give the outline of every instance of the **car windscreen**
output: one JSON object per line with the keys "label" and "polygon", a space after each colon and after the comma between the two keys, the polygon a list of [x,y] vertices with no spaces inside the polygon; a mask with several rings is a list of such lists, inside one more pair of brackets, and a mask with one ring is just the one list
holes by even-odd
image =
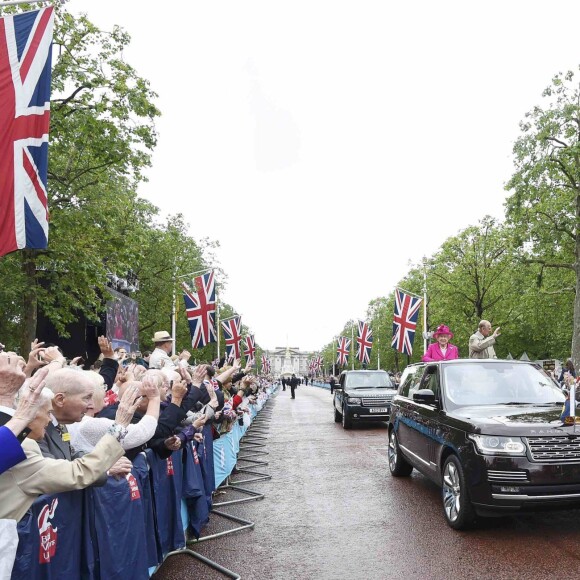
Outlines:
{"label": "car windscreen", "polygon": [[363,372],[359,373],[355,372],[353,373],[349,373],[346,377],[346,387],[351,388],[384,388],[386,387],[395,388],[389,376],[386,372]]}
{"label": "car windscreen", "polygon": [[483,362],[447,365],[443,369],[444,391],[447,402],[453,408],[465,406],[536,404],[542,405],[553,404],[562,404],[565,400],[565,396],[549,377],[532,365],[516,364],[508,362]]}

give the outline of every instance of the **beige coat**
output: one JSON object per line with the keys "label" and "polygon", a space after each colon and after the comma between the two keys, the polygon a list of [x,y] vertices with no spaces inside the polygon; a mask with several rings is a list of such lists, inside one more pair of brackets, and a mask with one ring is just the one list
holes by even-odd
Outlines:
{"label": "beige coat", "polygon": [[0,518],[20,520],[25,514],[37,497],[41,495],[82,489],[91,485],[117,461],[124,454],[124,450],[114,437],[107,434],[99,442],[91,453],[73,461],[58,459],[44,458],[36,441],[25,439],[22,445],[27,458],[0,476]]}
{"label": "beige coat", "polygon": [[493,345],[496,341],[495,337],[491,336],[486,338],[479,330],[469,338],[469,358],[482,359],[497,358]]}

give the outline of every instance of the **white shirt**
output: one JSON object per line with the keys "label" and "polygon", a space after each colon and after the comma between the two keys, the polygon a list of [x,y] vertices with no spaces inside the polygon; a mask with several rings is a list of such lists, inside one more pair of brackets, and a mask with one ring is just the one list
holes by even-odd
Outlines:
{"label": "white shirt", "polygon": [[[149,369],[174,369],[176,368],[174,363],[165,351],[159,348],[155,348],[153,352],[151,353],[149,361]],[[163,360],[163,365],[161,364]]]}
{"label": "white shirt", "polygon": [[[70,442],[76,451],[91,452],[102,437],[107,433],[109,428],[114,422],[112,419],[104,418],[95,418],[85,415],[81,421],[68,425],[67,428],[71,438]],[[121,443],[122,447],[126,450],[134,448],[144,444],[152,438],[156,430],[157,424],[157,419],[149,415],[145,415],[137,424],[130,424],[127,428],[128,433]]]}

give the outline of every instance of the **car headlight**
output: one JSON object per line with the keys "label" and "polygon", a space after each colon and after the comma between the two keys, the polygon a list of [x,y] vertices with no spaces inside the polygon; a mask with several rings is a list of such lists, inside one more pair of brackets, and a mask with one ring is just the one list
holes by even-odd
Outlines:
{"label": "car headlight", "polygon": [[475,444],[478,451],[483,454],[490,455],[515,455],[522,456],[526,454],[526,449],[521,437],[511,437],[469,434],[468,436]]}
{"label": "car headlight", "polygon": [[359,405],[361,404],[361,398],[354,398],[350,397],[346,400],[348,404]]}

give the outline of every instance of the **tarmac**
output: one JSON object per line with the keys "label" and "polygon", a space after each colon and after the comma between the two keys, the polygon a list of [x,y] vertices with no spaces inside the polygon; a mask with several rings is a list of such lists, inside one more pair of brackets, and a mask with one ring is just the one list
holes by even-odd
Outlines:
{"label": "tarmac", "polygon": [[[240,459],[237,466],[272,475],[272,479],[242,485],[265,495],[262,499],[219,509],[254,522],[254,528],[190,546],[190,548],[248,579],[450,579],[543,579],[562,574],[573,577],[580,574],[580,510],[522,515],[482,520],[476,529],[465,532],[454,531],[444,522],[439,488],[416,471],[408,478],[395,479],[389,475],[387,460],[387,431],[385,423],[358,425],[347,431],[333,421],[332,398],[328,390],[302,385],[296,391],[296,399],[291,401],[289,389],[282,391],[264,407],[271,421],[263,421],[258,435],[264,447],[246,447],[268,451],[268,455],[256,455],[253,459],[267,461],[268,465],[249,464]],[[209,580],[226,577],[185,554],[170,557],[154,576],[154,580],[193,579]],[[232,523],[213,514],[204,535],[232,528]],[[215,501],[245,496],[238,492],[228,490]],[[234,481],[247,478],[247,474],[239,473],[233,476]]]}

